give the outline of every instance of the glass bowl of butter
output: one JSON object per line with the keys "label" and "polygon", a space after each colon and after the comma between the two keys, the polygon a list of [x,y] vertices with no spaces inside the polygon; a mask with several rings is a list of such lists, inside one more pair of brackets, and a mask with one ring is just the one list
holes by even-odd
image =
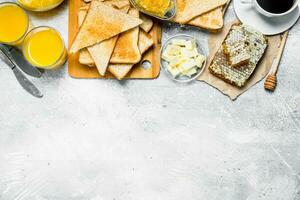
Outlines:
{"label": "glass bowl of butter", "polygon": [[185,35],[177,35],[168,39],[163,46],[161,50],[160,57],[161,67],[171,79],[177,82],[185,83],[190,82],[197,79],[203,72],[206,65],[206,56],[202,47],[197,39],[189,35]]}

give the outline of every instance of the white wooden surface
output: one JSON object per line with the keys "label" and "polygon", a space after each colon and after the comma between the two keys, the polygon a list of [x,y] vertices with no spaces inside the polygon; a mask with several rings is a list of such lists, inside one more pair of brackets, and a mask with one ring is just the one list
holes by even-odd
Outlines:
{"label": "white wooden surface", "polygon": [[[27,94],[17,83],[10,70],[0,61],[0,200],[159,200],[259,200],[300,200],[300,77],[300,27],[299,22],[291,31],[278,75],[280,80],[275,94],[265,93],[262,82],[233,102],[213,88],[199,81],[188,85],[179,85],[171,81],[163,74],[156,80],[118,82],[113,80],[76,80],[69,77],[65,67],[59,70],[46,72],[41,79],[31,79],[44,93],[44,99],[36,99]],[[67,40],[67,1],[56,10],[46,13],[37,14],[31,13],[34,25],[48,25],[59,29]],[[164,24],[164,38],[180,32],[193,34],[206,44],[207,34],[196,29],[188,30]],[[232,5],[227,14],[227,21],[234,17]]]}

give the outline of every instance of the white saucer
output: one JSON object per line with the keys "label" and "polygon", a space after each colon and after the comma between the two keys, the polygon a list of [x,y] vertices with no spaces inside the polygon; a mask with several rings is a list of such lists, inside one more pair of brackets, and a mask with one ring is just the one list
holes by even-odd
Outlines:
{"label": "white saucer", "polygon": [[273,18],[269,18],[263,15],[256,11],[254,7],[250,4],[245,4],[241,3],[241,0],[234,0],[234,9],[236,14],[240,21],[253,27],[262,32],[263,34],[268,35],[275,35],[283,32],[291,28],[297,21],[300,15],[300,10],[299,5],[293,12],[286,16],[282,17]]}

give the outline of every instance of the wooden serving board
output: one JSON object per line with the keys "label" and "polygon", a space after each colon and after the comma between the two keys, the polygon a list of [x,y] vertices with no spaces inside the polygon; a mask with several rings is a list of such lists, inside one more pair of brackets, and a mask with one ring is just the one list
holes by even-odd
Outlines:
{"label": "wooden serving board", "polygon": [[[159,56],[161,45],[161,30],[160,26],[158,22],[154,22],[154,25],[150,33],[153,38],[154,42],[154,46],[150,49],[144,54],[141,62],[135,66],[127,76],[126,79],[150,79],[157,78],[160,72],[160,54]],[[78,60],[79,53],[75,54],[69,54],[68,65],[68,71],[70,76],[74,78],[83,78],[87,79],[100,78],[114,78],[114,76],[108,72],[105,76],[101,76],[97,71],[96,67],[90,67],[80,64]],[[69,0],[69,49],[79,29],[78,24],[78,9],[85,3],[81,0]],[[146,61],[149,61],[152,66],[146,69],[141,64]]]}

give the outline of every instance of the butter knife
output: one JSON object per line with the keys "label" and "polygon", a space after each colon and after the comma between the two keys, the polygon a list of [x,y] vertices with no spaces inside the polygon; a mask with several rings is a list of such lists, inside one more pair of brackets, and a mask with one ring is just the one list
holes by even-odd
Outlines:
{"label": "butter knife", "polygon": [[12,62],[16,65],[23,71],[27,74],[34,77],[39,78],[42,76],[42,72],[40,70],[33,66],[28,63],[23,56],[20,51],[19,51],[13,47],[8,46],[1,44],[0,45],[0,49],[2,49]]}
{"label": "butter knife", "polygon": [[43,95],[36,87],[33,83],[28,80],[25,76],[16,66],[2,49],[0,47],[0,59],[2,59],[12,70],[13,71],[16,78],[22,87],[29,93],[34,96],[38,98],[42,98],[43,96]]}

